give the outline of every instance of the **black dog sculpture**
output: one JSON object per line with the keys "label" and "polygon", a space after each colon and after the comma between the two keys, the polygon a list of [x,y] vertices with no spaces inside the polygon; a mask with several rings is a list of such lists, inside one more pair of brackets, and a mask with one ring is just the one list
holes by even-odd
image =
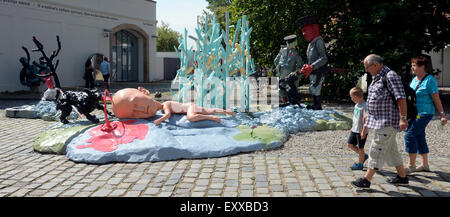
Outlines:
{"label": "black dog sculpture", "polygon": [[[99,119],[92,115],[90,113],[96,109],[102,110],[103,112],[104,108],[99,102],[102,98],[102,93],[95,89],[93,90],[86,89],[83,91],[66,91],[60,95],[56,101],[56,109],[61,110],[60,120],[64,125],[70,122],[65,118],[70,114],[72,110],[72,106],[76,107],[79,113],[85,115],[87,119],[94,123],[98,123]],[[106,112],[111,116],[114,116],[110,112]]]}
{"label": "black dog sculpture", "polygon": [[298,79],[297,75],[293,74],[290,74],[288,77],[284,78],[285,83],[287,83],[288,84],[284,86],[280,84],[280,89],[282,89],[286,91],[288,96],[288,103],[280,104],[279,107],[285,107],[289,105],[298,105],[300,108],[300,101],[301,97],[296,86],[295,85],[296,80]]}

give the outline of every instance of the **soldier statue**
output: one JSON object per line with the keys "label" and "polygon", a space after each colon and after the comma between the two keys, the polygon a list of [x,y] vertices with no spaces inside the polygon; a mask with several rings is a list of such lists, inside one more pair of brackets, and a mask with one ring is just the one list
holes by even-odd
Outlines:
{"label": "soldier statue", "polygon": [[309,109],[318,110],[322,110],[321,103],[321,92],[322,84],[325,78],[325,74],[328,70],[328,61],[326,53],[325,44],[323,39],[320,35],[318,23],[318,15],[308,15],[300,18],[296,20],[296,24],[301,28],[305,40],[309,42],[307,50],[307,64],[304,64],[301,70],[301,74],[303,74],[307,79],[309,75],[310,82],[309,91],[312,96],[314,101],[312,106],[306,107]]}
{"label": "soldier statue", "polygon": [[[276,70],[276,75],[280,80],[280,95],[282,98],[282,103],[287,103],[288,99],[288,94],[285,87],[289,86],[288,85],[288,76],[293,72],[299,72],[303,64],[303,62],[296,48],[297,44],[297,35],[290,35],[283,38],[286,41],[286,45],[281,46],[280,50],[274,61],[274,63]],[[295,91],[298,92],[299,80],[298,76],[295,80]]]}

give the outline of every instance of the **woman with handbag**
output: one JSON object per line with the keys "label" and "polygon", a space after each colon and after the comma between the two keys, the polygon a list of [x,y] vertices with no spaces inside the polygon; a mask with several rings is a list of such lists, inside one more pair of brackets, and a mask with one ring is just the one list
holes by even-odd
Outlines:
{"label": "woman with handbag", "polygon": [[[434,77],[428,74],[432,72],[431,59],[428,57],[422,55],[411,59],[411,66],[412,72],[415,76],[410,83],[410,87],[416,91],[416,104],[418,112],[418,116],[417,117],[408,128],[404,136],[406,149],[405,150],[409,155],[408,165],[405,169],[405,173],[409,174],[413,172],[424,171],[430,171],[428,160],[428,155],[429,151],[426,140],[425,130],[435,113],[436,108],[439,113],[441,124],[446,125],[447,121],[439,95],[437,83]],[[415,163],[417,155],[419,153],[421,160],[421,165],[417,167]]]}
{"label": "woman with handbag", "polygon": [[85,78],[85,88],[91,89],[95,88],[95,82],[93,74],[94,69],[93,68],[92,63],[90,59],[88,59],[85,64],[85,72],[83,78],[84,80]]}

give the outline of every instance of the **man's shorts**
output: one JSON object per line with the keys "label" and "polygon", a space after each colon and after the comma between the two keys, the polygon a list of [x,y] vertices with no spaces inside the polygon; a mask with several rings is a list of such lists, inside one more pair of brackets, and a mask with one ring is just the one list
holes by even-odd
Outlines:
{"label": "man's shorts", "polygon": [[368,168],[375,169],[381,169],[385,162],[390,166],[398,166],[403,165],[403,162],[400,153],[399,154],[396,141],[397,129],[390,127],[378,129],[373,130],[374,137],[371,144],[369,151]]}
{"label": "man's shorts", "polygon": [[361,139],[361,137],[360,133],[351,132],[348,139],[348,144],[351,144],[361,149],[363,149],[365,145],[366,141],[366,139]]}

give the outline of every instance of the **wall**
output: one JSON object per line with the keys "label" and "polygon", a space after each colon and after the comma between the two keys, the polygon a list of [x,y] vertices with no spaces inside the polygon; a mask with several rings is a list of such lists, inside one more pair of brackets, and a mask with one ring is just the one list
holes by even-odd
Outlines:
{"label": "wall", "polygon": [[433,69],[437,69],[441,70],[441,73],[435,77],[437,81],[439,87],[450,87],[450,46],[447,47],[438,52],[433,52],[427,53],[431,56],[433,67]]}
{"label": "wall", "polygon": [[[32,36],[36,36],[43,45],[47,55],[57,48],[56,35],[60,36],[62,47],[62,51],[56,59],[60,60],[57,72],[62,86],[67,87],[85,85],[82,77],[84,70],[84,63],[90,54],[101,53],[109,57],[110,49],[109,38],[105,36],[105,30],[111,30],[115,27],[122,24],[132,24],[137,26],[149,35],[149,53],[148,58],[150,79],[156,71],[156,38],[150,36],[156,35],[156,3],[152,1],[140,0],[50,0],[45,1],[33,0],[0,0],[0,49],[0,91],[7,91],[28,90],[28,87],[21,85],[19,79],[19,73],[22,68],[18,58],[25,56],[25,52],[20,48],[24,46],[30,50],[36,47],[32,41]],[[41,56],[39,52],[31,52],[31,59],[36,60]]]}
{"label": "wall", "polygon": [[156,81],[163,80],[164,78],[164,59],[165,57],[172,58],[179,58],[176,52],[157,52],[156,55],[157,56],[156,61],[156,65],[157,67],[156,72],[153,78],[155,78],[154,79],[150,81]]}

